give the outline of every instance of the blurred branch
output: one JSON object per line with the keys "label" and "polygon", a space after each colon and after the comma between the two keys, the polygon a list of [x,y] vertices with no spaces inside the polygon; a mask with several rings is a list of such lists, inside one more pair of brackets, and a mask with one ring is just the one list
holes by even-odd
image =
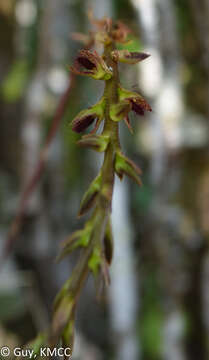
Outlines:
{"label": "blurred branch", "polygon": [[17,211],[16,215],[13,221],[8,234],[2,258],[5,261],[7,257],[11,250],[15,240],[21,228],[24,217],[26,207],[29,199],[37,185],[45,168],[45,165],[47,161],[49,152],[49,148],[56,134],[64,114],[65,113],[71,92],[74,85],[74,80],[75,76],[71,73],[69,85],[67,89],[61,98],[53,119],[52,124],[50,129],[44,146],[40,154],[40,157],[37,163],[37,165],[31,177],[26,185],[21,197],[19,207]]}

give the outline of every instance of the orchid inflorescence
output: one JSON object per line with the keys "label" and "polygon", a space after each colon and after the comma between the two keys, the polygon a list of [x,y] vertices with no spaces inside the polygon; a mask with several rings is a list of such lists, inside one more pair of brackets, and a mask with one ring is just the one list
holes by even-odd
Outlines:
{"label": "orchid inflorescence", "polygon": [[[93,44],[97,42],[102,43],[104,47],[103,55],[99,55],[96,51],[92,51],[85,49],[80,51],[73,65],[69,69],[76,74],[92,77],[93,79],[105,81],[104,94],[96,104],[80,112],[74,119],[71,124],[73,132],[81,133],[93,124],[93,130],[89,133],[82,136],[78,144],[104,153],[104,161],[97,177],[92,181],[81,202],[79,217],[91,209],[93,210],[89,220],[85,224],[83,229],[75,231],[63,244],[61,252],[58,258],[59,260],[68,255],[75,249],[80,249],[80,257],[71,275],[55,299],[53,318],[50,334],[50,344],[56,346],[61,340],[62,346],[73,346],[73,338],[76,306],[79,295],[87,276],[92,273],[100,288],[109,283],[109,274],[108,269],[112,259],[113,249],[113,243],[110,217],[115,173],[122,179],[124,174],[132,178],[137,184],[141,185],[140,175],[142,170],[123,154],[120,145],[118,127],[120,121],[124,120],[128,127],[132,131],[128,113],[133,110],[137,115],[144,115],[144,111],[151,111],[151,107],[139,93],[124,89],[119,82],[118,62],[130,64],[135,64],[147,58],[148,54],[140,52],[130,52],[126,50],[116,50],[117,43],[127,43],[130,30],[121,22],[114,23],[109,17],[98,21],[91,16],[91,21],[98,30],[90,33],[89,37],[81,34],[74,34],[75,39],[83,41],[87,46],[87,42]],[[103,121],[103,129],[99,135],[97,131]]]}

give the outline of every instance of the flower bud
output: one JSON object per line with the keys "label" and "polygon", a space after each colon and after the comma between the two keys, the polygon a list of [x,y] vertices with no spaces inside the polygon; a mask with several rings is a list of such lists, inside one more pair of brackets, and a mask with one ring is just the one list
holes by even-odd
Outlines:
{"label": "flower bud", "polygon": [[81,202],[80,210],[78,215],[81,216],[86,213],[89,209],[93,207],[95,203],[97,195],[99,192],[101,187],[102,177],[100,173],[93,181],[86,192],[85,193]]}
{"label": "flower bud", "polygon": [[112,59],[116,62],[120,62],[130,64],[135,64],[149,57],[151,55],[141,52],[130,52],[127,50],[113,50],[111,54]]}
{"label": "flower bud", "polygon": [[108,135],[100,135],[88,134],[90,135],[85,135],[77,142],[79,146],[89,147],[99,152],[104,152],[106,149],[108,145],[110,139]]}
{"label": "flower bud", "polygon": [[95,51],[92,52],[88,50],[81,50],[78,55],[76,59],[73,67],[70,67],[71,71],[78,75],[82,75],[89,76],[97,80],[109,80],[112,76],[112,72],[108,67],[102,57]]}
{"label": "flower bud", "polygon": [[120,21],[117,21],[113,26],[111,31],[111,35],[114,40],[115,41],[119,43],[126,44],[130,42],[131,41],[127,39],[128,35],[132,32],[131,31],[125,24]]}
{"label": "flower bud", "polygon": [[52,340],[54,337],[54,341],[56,344],[56,339],[59,339],[59,337],[69,322],[75,305],[75,298],[69,294],[65,293],[65,294],[66,295],[61,298],[59,303],[54,311],[52,325]]}
{"label": "flower bud", "polygon": [[72,129],[74,131],[78,133],[82,132],[96,120],[96,125],[94,131],[96,131],[104,116],[105,102],[105,100],[103,96],[100,101],[93,106],[81,111],[73,120],[71,123]]}
{"label": "flower bud", "polygon": [[87,247],[89,243],[92,229],[91,223],[89,222],[87,222],[84,228],[85,229],[75,231],[62,245],[62,249],[56,260],[58,261],[62,260],[65,256],[70,254],[71,252],[79,247]]}
{"label": "flower bud", "polygon": [[140,168],[132,161],[126,157],[119,151],[116,152],[115,163],[115,170],[120,179],[122,180],[123,176],[123,174],[125,174],[130,177],[140,186],[143,185],[139,176],[142,173]]}

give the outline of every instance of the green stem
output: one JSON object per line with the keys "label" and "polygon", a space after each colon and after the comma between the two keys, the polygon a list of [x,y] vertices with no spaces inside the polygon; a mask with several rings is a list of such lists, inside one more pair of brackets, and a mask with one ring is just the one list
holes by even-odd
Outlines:
{"label": "green stem", "polygon": [[109,145],[105,153],[103,165],[101,170],[102,172],[102,193],[108,189],[109,198],[104,204],[104,200],[102,203],[104,208],[111,208],[113,188],[114,184],[114,164],[115,152],[116,148],[120,147],[119,141],[118,130],[118,123],[111,120],[109,113],[110,113],[110,105],[118,102],[118,96],[117,92],[119,80],[117,64],[112,60],[111,56],[111,52],[115,48],[113,42],[105,47],[104,51],[104,55],[107,65],[113,69],[113,75],[111,79],[106,81],[105,89],[104,94],[106,100],[105,117],[105,122],[103,132],[104,135],[109,135],[110,139]]}
{"label": "green stem", "polygon": [[104,53],[104,57],[107,65],[113,69],[113,74],[112,78],[106,81],[104,93],[105,98],[106,102],[105,113],[105,121],[102,135],[108,135],[110,139],[109,144],[104,155],[104,159],[103,164],[101,169],[102,179],[102,183],[100,192],[98,196],[97,203],[95,210],[93,214],[95,224],[94,229],[94,233],[92,237],[92,243],[101,250],[103,254],[104,250],[104,246],[103,241],[107,224],[111,210],[112,206],[112,200],[114,184],[115,171],[114,167],[115,155],[116,150],[120,147],[119,138],[119,134],[118,123],[111,120],[109,113],[110,113],[110,105],[118,102],[118,88],[119,80],[117,64],[113,61],[111,57],[111,53],[114,49],[114,45],[112,42],[109,46],[105,46]]}

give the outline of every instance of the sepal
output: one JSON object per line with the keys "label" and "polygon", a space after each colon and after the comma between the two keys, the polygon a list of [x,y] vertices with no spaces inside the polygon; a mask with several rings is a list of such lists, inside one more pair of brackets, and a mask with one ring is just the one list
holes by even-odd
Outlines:
{"label": "sepal", "polygon": [[114,61],[116,62],[120,62],[130,64],[135,64],[139,62],[144,60],[150,56],[151,55],[141,52],[131,52],[127,50],[115,50],[111,52],[111,56]]}
{"label": "sepal", "polygon": [[140,186],[142,185],[142,183],[140,177],[141,173],[142,173],[140,168],[131,160],[124,156],[121,152],[122,151],[118,151],[116,152],[115,161],[115,170],[120,179],[122,180],[123,176],[123,174],[125,174],[130,177]]}

